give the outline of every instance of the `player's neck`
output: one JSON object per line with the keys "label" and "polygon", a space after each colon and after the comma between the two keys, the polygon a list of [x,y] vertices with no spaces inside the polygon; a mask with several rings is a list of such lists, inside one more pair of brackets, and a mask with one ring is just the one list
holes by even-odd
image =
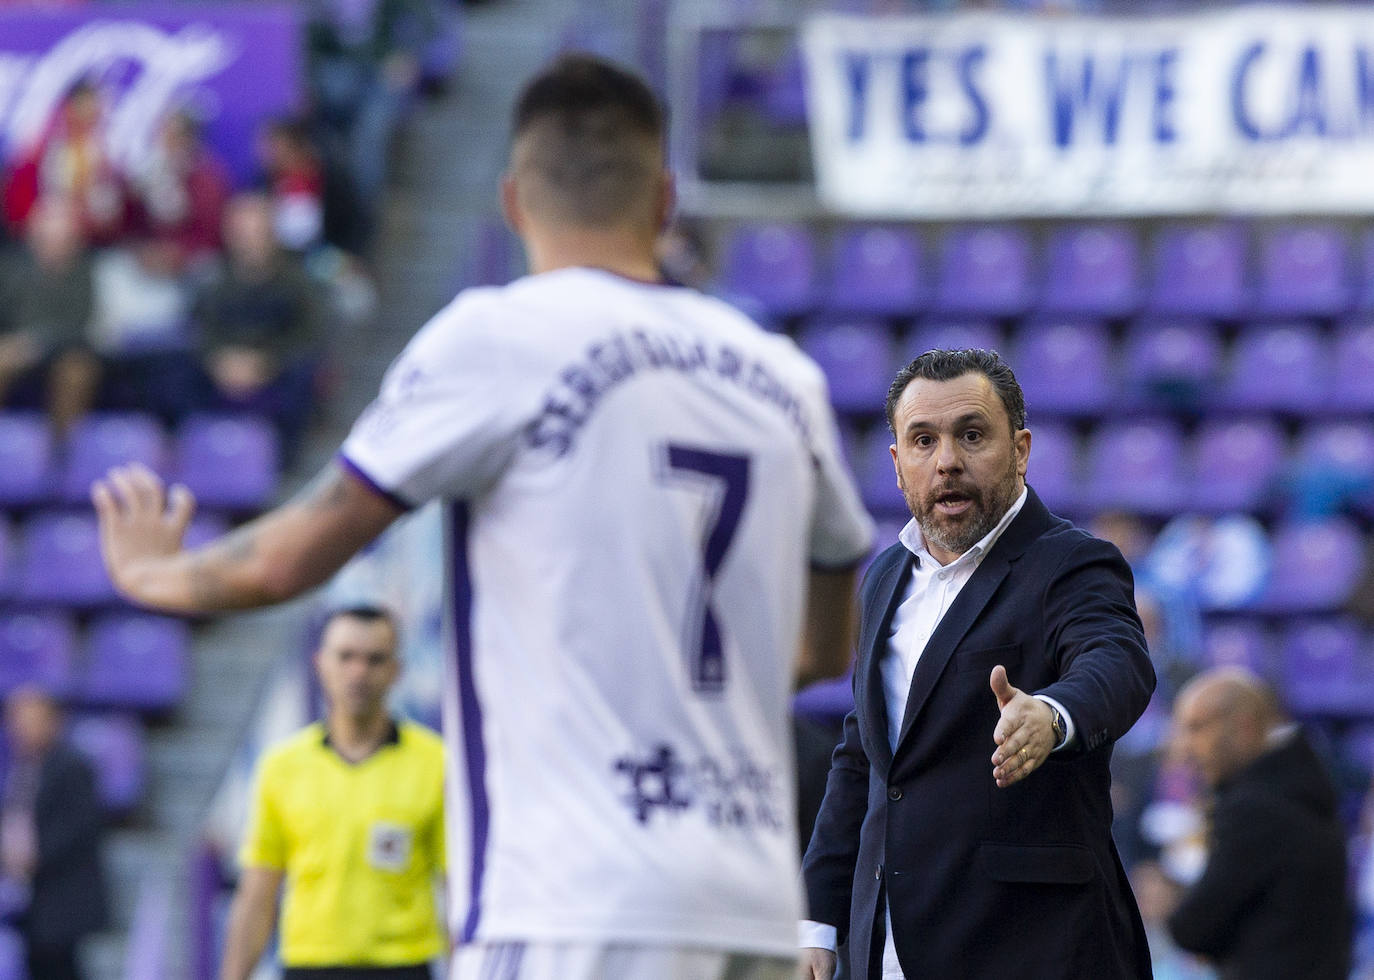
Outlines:
{"label": "player's neck", "polygon": [[391,721],[385,710],[364,716],[355,716],[340,712],[331,712],[325,722],[331,746],[343,757],[353,763],[368,757],[382,745],[390,731]]}
{"label": "player's neck", "polygon": [[651,282],[662,280],[651,241],[634,231],[618,229],[559,228],[555,230],[543,230],[526,238],[525,243],[531,272],[536,274],[574,267],[589,267],[602,269],[627,278]]}

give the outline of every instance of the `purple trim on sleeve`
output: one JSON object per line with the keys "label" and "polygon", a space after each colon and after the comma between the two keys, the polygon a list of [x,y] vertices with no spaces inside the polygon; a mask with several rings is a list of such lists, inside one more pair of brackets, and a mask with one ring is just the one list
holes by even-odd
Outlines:
{"label": "purple trim on sleeve", "polygon": [[394,492],[383,487],[340,449],[335,456],[336,461],[343,469],[375,494],[399,509],[406,512],[413,510],[415,506]]}

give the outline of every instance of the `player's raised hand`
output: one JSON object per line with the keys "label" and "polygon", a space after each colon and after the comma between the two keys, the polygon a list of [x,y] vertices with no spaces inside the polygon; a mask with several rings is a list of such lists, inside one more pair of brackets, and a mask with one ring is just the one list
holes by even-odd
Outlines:
{"label": "player's raised hand", "polygon": [[831,950],[815,947],[806,947],[801,949],[799,980],[832,980],[836,971],[837,961],[837,954]]}
{"label": "player's raised hand", "polygon": [[994,741],[998,746],[991,759],[997,787],[1005,788],[1029,776],[1049,755],[1055,744],[1051,710],[1048,705],[1011,685],[1004,667],[1000,665],[993,667],[990,677],[990,686],[1002,715],[994,731]]}
{"label": "player's raised hand", "polygon": [[175,485],[168,492],[159,478],[145,466],[135,463],[114,468],[92,486],[91,497],[98,516],[102,554],[111,581],[123,595],[137,601],[142,599],[139,588],[141,573],[147,564],[178,554],[195,507],[194,497],[185,486]]}

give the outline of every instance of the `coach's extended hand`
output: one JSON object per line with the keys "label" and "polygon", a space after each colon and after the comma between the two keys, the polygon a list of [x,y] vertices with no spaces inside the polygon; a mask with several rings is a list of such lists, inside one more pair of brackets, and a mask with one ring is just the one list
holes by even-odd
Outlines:
{"label": "coach's extended hand", "polygon": [[998,748],[991,757],[996,785],[1005,788],[1027,777],[1045,761],[1055,745],[1051,708],[1042,701],[1012,686],[1002,665],[993,667],[990,677],[990,686],[997,699],[1001,715],[993,736]]}

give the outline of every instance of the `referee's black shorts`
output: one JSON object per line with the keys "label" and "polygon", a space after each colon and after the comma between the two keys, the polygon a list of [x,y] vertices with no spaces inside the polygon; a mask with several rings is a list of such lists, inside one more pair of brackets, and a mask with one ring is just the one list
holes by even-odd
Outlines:
{"label": "referee's black shorts", "polygon": [[283,980],[433,980],[433,975],[428,963],[408,966],[384,967],[286,967],[283,972]]}

